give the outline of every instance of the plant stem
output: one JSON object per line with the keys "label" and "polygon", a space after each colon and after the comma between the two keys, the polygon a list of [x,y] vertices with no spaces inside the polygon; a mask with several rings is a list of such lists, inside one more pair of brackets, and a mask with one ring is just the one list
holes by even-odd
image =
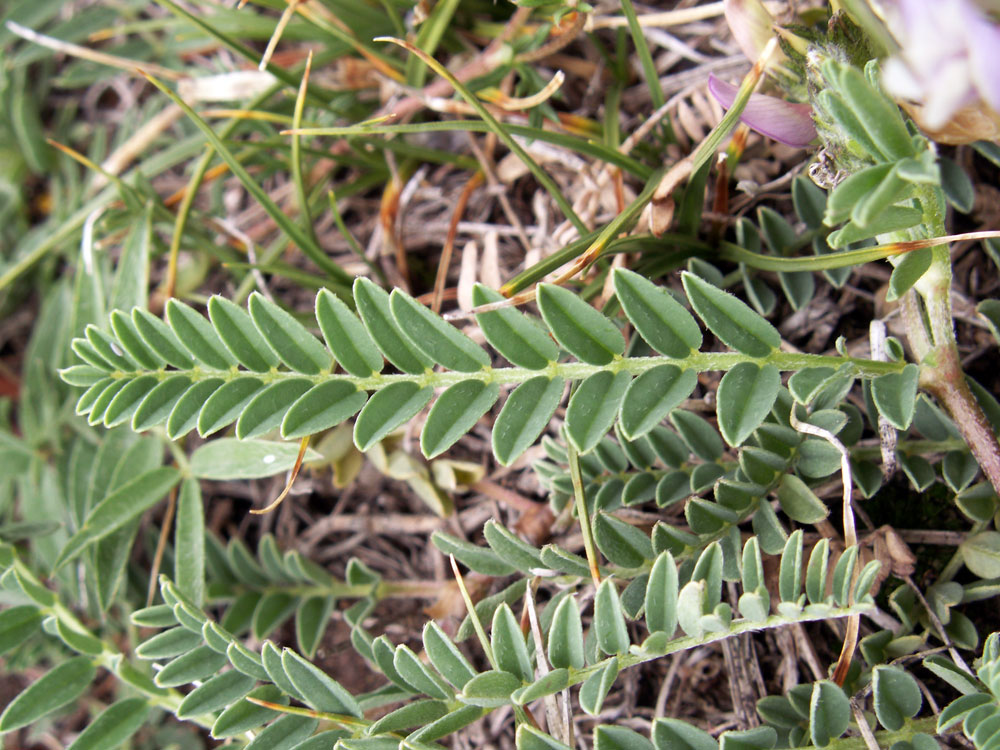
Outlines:
{"label": "plant stem", "polygon": [[[915,287],[924,301],[927,324],[917,314],[904,315],[908,335],[921,362],[920,385],[939,400],[954,421],[967,445],[996,492],[1000,494],[1000,442],[968,385],[961,364],[955,335],[950,296],[952,273],[948,246],[932,247],[932,264]],[[918,194],[924,213],[924,222],[931,236],[944,235],[943,202],[937,188],[926,187]],[[929,343],[930,351],[920,351]]]}

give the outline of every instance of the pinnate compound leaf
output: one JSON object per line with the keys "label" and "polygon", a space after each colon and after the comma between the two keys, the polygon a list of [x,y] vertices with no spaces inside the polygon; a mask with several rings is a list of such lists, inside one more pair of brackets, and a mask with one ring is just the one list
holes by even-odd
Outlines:
{"label": "pinnate compound leaf", "polygon": [[225,345],[242,366],[250,370],[263,373],[278,365],[279,359],[254,325],[248,313],[242,308],[222,296],[214,295],[209,300],[207,307],[212,325]]}
{"label": "pinnate compound leaf", "polygon": [[577,604],[573,596],[566,596],[557,606],[549,631],[547,651],[549,661],[554,668],[566,668],[581,669],[584,664],[584,644],[581,615]]}
{"label": "pinnate compound leaf", "polygon": [[[196,449],[191,459],[191,471],[194,476],[202,479],[225,480],[261,478],[288,471],[293,467],[299,451],[298,444],[259,440],[240,440],[232,438],[221,438],[206,443]],[[306,462],[317,460],[322,457],[314,451],[308,450],[305,457]]]}
{"label": "pinnate compound leaf", "polygon": [[667,718],[662,718],[655,721],[652,731],[652,739],[656,750],[718,750],[718,743],[710,734],[679,719]]}
{"label": "pinnate compound leaf", "polygon": [[911,363],[906,365],[902,372],[882,375],[872,380],[871,387],[872,398],[880,414],[899,430],[907,430],[914,415],[919,374],[919,367]]}
{"label": "pinnate compound leaf", "polygon": [[449,448],[472,428],[476,423],[494,404],[499,396],[499,386],[494,383],[488,384],[478,380],[466,380],[451,386],[441,394],[430,411],[421,434],[421,450],[426,458],[434,458]]}
{"label": "pinnate compound leaf", "polygon": [[64,661],[36,680],[11,701],[0,716],[0,734],[12,731],[27,725],[75,700],[86,690],[95,676],[96,667],[89,656],[77,656]]}
{"label": "pinnate compound leaf", "polygon": [[316,375],[329,370],[333,363],[329,352],[311,333],[289,313],[256,291],[250,296],[248,307],[251,318],[261,334],[282,361],[293,371],[309,375]]}
{"label": "pinnate compound leaf", "polygon": [[515,675],[522,681],[529,681],[532,677],[532,669],[524,637],[518,622],[509,606],[504,602],[494,613],[491,630],[491,645],[497,664],[497,668]]}
{"label": "pinnate compound leaf", "polygon": [[318,711],[361,717],[363,712],[354,697],[340,684],[317,667],[290,649],[285,649],[282,653],[282,665],[285,672],[297,690],[311,707]]}
{"label": "pinnate compound leaf", "polygon": [[112,750],[123,743],[143,726],[150,707],[145,698],[132,697],[120,700],[108,707],[85,728],[68,747],[67,750]]}
{"label": "pinnate compound leaf", "polygon": [[147,472],[124,484],[101,500],[89,513],[80,529],[71,537],[61,551],[54,566],[57,569],[74,559],[87,547],[121,528],[153,506],[175,486],[180,479],[180,472],[172,467],[160,467]]}
{"label": "pinnate compound leaf", "polygon": [[313,386],[290,405],[281,420],[281,434],[283,438],[294,439],[312,435],[335,426],[357,413],[368,401],[367,392],[358,390],[354,384],[341,380],[330,380]]}
{"label": "pinnate compound leaf", "polygon": [[772,365],[759,366],[751,362],[739,362],[722,377],[717,394],[717,414],[720,432],[729,444],[734,447],[740,446],[766,418],[775,402],[781,385],[779,371]]}
{"label": "pinnate compound leaf", "polygon": [[570,290],[550,284],[539,284],[537,294],[537,301],[543,318],[557,341],[578,360],[597,365],[606,365],[624,352],[625,342],[621,333],[611,321]]}
{"label": "pinnate compound leaf", "polygon": [[[512,306],[475,315],[476,319],[485,337],[492,347],[514,365],[537,370],[544,368],[557,359],[559,353],[558,348],[544,329],[534,320]],[[477,306],[504,300],[503,295],[478,283],[473,288],[473,303]]]}
{"label": "pinnate compound leaf", "polygon": [[630,642],[620,599],[614,579],[606,578],[598,587],[595,597],[593,626],[596,630],[598,647],[605,653],[610,655],[626,653]]}
{"label": "pinnate compound leaf", "polygon": [[466,335],[397,287],[390,295],[390,309],[397,324],[411,343],[431,359],[447,369],[462,372],[476,372],[490,365],[489,355]]}
{"label": "pinnate compound leaf", "polygon": [[359,450],[366,451],[390,433],[415,416],[428,402],[433,394],[433,387],[422,388],[416,383],[404,381],[391,384],[374,394],[367,402],[355,421],[354,434],[354,441]]}
{"label": "pinnate compound leaf", "polygon": [[422,373],[433,364],[432,360],[412,345],[399,328],[391,311],[389,294],[368,279],[359,276],[354,283],[353,290],[358,312],[369,334],[386,359],[401,371],[414,374]]}
{"label": "pinnate compound leaf", "polygon": [[656,351],[669,357],[684,358],[701,347],[702,333],[695,319],[666,289],[658,286],[636,273],[619,267],[613,273],[615,291],[626,315],[646,342]]}
{"label": "pinnate compound leaf", "polygon": [[620,406],[632,377],[626,372],[611,373],[605,370],[592,374],[580,383],[570,399],[566,416],[566,431],[569,438],[580,453],[586,453],[593,449],[609,431],[617,418]]}
{"label": "pinnate compound leaf", "polygon": [[780,335],[774,327],[739,299],[686,271],[682,276],[684,286],[692,306],[713,333],[729,348],[753,357],[765,357],[780,346]]}
{"label": "pinnate compound leaf", "polygon": [[174,340],[178,341],[196,360],[217,370],[226,370],[237,364],[237,361],[225,346],[212,326],[204,317],[189,306],[172,297],[166,307],[167,322],[175,335]]}
{"label": "pinnate compound leaf", "polygon": [[682,370],[674,365],[664,364],[653,368],[641,374],[631,382],[624,396],[621,408],[620,422],[623,433],[629,440],[635,440],[649,432],[663,420],[691,394],[697,384],[697,373],[693,370]]}
{"label": "pinnate compound leaf", "polygon": [[825,747],[834,739],[838,738],[847,730],[850,719],[850,702],[841,688],[829,680],[824,680],[814,683],[809,706],[809,730],[813,744],[819,747]]}
{"label": "pinnate compound leaf", "polygon": [[315,314],[327,345],[341,365],[347,372],[359,377],[368,377],[380,371],[383,365],[383,357],[360,321],[341,299],[326,289],[321,289],[317,295],[315,305]]}

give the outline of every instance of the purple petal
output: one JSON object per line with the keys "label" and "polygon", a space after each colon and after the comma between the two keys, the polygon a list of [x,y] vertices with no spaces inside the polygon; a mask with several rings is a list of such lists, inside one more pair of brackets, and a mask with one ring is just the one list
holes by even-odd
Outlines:
{"label": "purple petal", "polygon": [[995,25],[986,18],[972,5],[963,5],[961,9],[963,13],[972,79],[982,99],[996,112],[1000,112],[1000,66],[997,62],[997,52],[1000,47],[1000,26]]}
{"label": "purple petal", "polygon": [[[803,147],[811,143],[816,136],[816,131],[811,114],[811,107],[807,104],[793,103],[774,97],[758,94],[751,94],[749,101],[740,116],[740,120],[754,131],[790,146]],[[723,81],[710,73],[708,83],[709,91],[718,102],[726,109],[730,108],[735,100],[739,87]]]}

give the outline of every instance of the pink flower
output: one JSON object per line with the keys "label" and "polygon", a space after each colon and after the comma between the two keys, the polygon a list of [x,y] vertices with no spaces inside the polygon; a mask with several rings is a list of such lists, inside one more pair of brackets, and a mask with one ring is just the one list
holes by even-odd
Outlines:
{"label": "pink flower", "polygon": [[981,100],[995,112],[1000,113],[1000,27],[994,23],[970,0],[897,0],[886,9],[886,20],[893,35],[900,44],[900,52],[886,61],[883,71],[883,84],[893,96],[920,104],[921,125],[930,130],[940,129],[960,110]]}
{"label": "pink flower", "polygon": [[[810,104],[791,102],[774,97],[760,94],[752,94],[740,117],[741,121],[756,132],[790,146],[803,147],[809,144],[816,136],[816,129],[812,119]],[[726,109],[732,106],[738,90],[738,86],[722,81],[710,73],[708,84],[710,93]]]}

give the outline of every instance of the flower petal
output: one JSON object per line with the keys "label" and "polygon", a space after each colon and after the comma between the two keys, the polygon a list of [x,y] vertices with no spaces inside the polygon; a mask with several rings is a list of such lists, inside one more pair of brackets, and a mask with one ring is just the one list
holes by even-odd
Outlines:
{"label": "flower petal", "polygon": [[[811,108],[808,104],[793,103],[774,97],[758,94],[752,94],[740,117],[742,122],[757,132],[787,145],[801,147],[808,145],[816,136],[816,130],[812,119]],[[710,73],[708,84],[710,93],[726,110],[733,105],[739,87],[723,81]]]}
{"label": "flower petal", "polygon": [[997,61],[997,53],[1000,48],[1000,27],[987,19],[974,7],[966,5],[963,9],[964,23],[972,78],[980,96],[995,112],[1000,112],[1000,65]]}

